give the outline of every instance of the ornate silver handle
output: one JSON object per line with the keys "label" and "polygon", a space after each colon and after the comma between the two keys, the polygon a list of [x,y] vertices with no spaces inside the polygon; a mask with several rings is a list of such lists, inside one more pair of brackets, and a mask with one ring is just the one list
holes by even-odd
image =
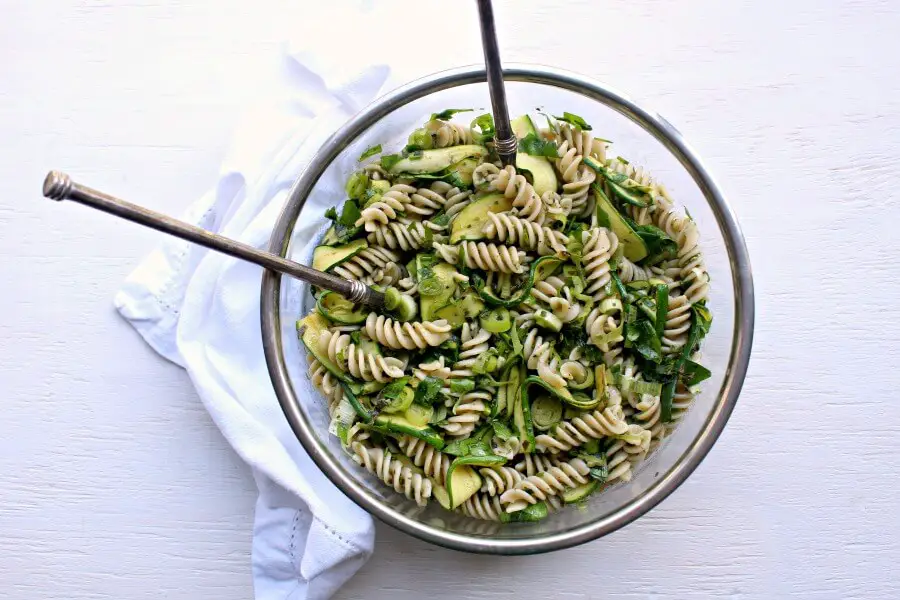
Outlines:
{"label": "ornate silver handle", "polygon": [[57,171],[50,171],[44,181],[43,196],[55,200],[71,200],[116,216],[157,230],[222,253],[304,281],[318,287],[333,291],[353,302],[367,305],[378,310],[384,309],[384,294],[357,281],[347,280],[328,273],[322,272],[214,233],[109,195],[74,182],[67,174]]}

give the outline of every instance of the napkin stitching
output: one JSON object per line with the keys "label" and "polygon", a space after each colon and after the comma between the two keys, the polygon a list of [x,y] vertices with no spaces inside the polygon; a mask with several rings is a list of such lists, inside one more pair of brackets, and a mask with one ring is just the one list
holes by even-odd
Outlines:
{"label": "napkin stitching", "polygon": [[[290,540],[289,551],[290,561],[292,566],[296,563],[295,551],[295,538],[297,530],[297,526],[300,518],[301,513],[300,510],[297,510],[292,521],[292,531]],[[300,580],[300,574],[298,573],[297,579]]]}
{"label": "napkin stitching", "polygon": [[349,550],[356,552],[364,552],[366,551],[358,546],[358,545],[351,541],[346,540],[343,536],[329,525],[320,519],[316,519],[324,528],[329,533],[344,545]]}

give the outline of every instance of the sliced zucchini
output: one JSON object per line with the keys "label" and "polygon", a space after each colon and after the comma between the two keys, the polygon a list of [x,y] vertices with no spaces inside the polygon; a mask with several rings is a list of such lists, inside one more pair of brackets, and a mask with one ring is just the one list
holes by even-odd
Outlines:
{"label": "sliced zucchini", "polygon": [[451,227],[450,243],[454,244],[466,240],[479,240],[484,238],[483,230],[488,221],[487,213],[499,213],[509,211],[512,207],[512,201],[501,194],[489,194],[469,204],[456,216]]}
{"label": "sliced zucchini", "polygon": [[548,430],[562,420],[563,412],[563,404],[556,397],[546,394],[542,394],[535,399],[531,406],[532,421],[536,429],[543,431]]}
{"label": "sliced zucchini", "polygon": [[301,335],[301,340],[309,351],[329,372],[340,380],[349,383],[353,381],[350,376],[331,361],[327,355],[319,351],[319,337],[328,327],[328,322],[322,315],[317,312],[313,312],[297,322],[298,333]]}
{"label": "sliced zucchini", "polygon": [[493,416],[501,418],[507,413],[511,414],[521,390],[521,371],[518,365],[518,361],[513,360],[506,367],[500,377],[501,381],[508,382],[504,385],[499,386],[497,394],[497,400],[494,406]]}
{"label": "sliced zucchini", "polygon": [[473,179],[473,173],[475,169],[480,163],[479,159],[470,157],[462,160],[449,168],[449,173],[442,179],[451,185],[463,189],[471,187]]}
{"label": "sliced zucchini", "polygon": [[[457,287],[454,277],[457,273],[456,267],[442,262],[430,267],[431,276],[419,280],[419,295],[420,311],[423,320],[434,320],[437,309],[447,305],[452,297]],[[425,270],[419,266],[416,271],[421,273]]]}
{"label": "sliced zucchini", "polygon": [[[615,233],[623,247],[625,257],[634,262],[641,260],[647,256],[648,252],[645,244],[630,225],[626,222],[603,191],[602,187],[596,181],[592,186],[592,188],[596,201],[596,214],[600,225],[609,227]],[[583,162],[599,173],[606,169],[599,162],[590,157],[585,157]]]}
{"label": "sliced zucchini", "polygon": [[448,470],[446,486],[433,486],[432,494],[444,508],[451,510],[462,504],[478,491],[482,484],[481,476],[470,465],[461,465],[452,472]]}
{"label": "sliced zucchini", "polygon": [[578,381],[570,380],[567,385],[570,388],[578,390],[586,389],[594,385],[595,379],[595,375],[593,370],[587,369],[586,371],[586,375],[583,381],[579,382]]}
{"label": "sliced zucchini", "polygon": [[539,309],[534,312],[535,321],[538,326],[558,333],[562,327],[562,321],[555,315],[545,309]]}
{"label": "sliced zucchini", "polygon": [[320,271],[326,271],[348,260],[369,247],[365,239],[359,239],[343,245],[333,247],[321,245],[315,248],[313,256],[312,267]]}
{"label": "sliced zucchini", "polygon": [[429,406],[425,406],[418,404],[411,404],[406,410],[403,416],[406,421],[417,427],[425,427],[430,423],[433,413],[433,408]]}
{"label": "sliced zucchini", "polygon": [[[523,171],[527,171],[531,176],[531,181],[536,193],[541,196],[548,191],[556,191],[558,186],[557,178],[554,170],[547,158],[527,154],[519,151],[516,155],[516,168]],[[529,115],[524,115],[512,121],[512,128],[517,138],[522,139],[530,133],[539,134]]]}
{"label": "sliced zucchini", "polygon": [[316,304],[318,310],[324,317],[333,322],[341,324],[358,324],[365,321],[370,311],[355,304],[335,292],[325,291],[319,297]]}
{"label": "sliced zucchini", "polygon": [[444,442],[440,435],[434,430],[426,425],[424,426],[419,426],[409,421],[401,415],[387,414],[380,414],[375,419],[372,427],[380,432],[392,434],[407,435],[420,439],[439,450],[443,448]]}
{"label": "sliced zucchini", "polygon": [[362,400],[358,397],[356,392],[352,388],[350,384],[342,381],[341,384],[344,390],[344,395],[349,401],[354,410],[363,422],[370,423],[372,420],[372,415],[368,409],[363,405]]}
{"label": "sliced zucchini", "polygon": [[334,226],[332,225],[326,232],[323,237],[321,245],[326,246],[333,246],[338,244],[339,240],[338,235]]}
{"label": "sliced zucchini", "polygon": [[475,294],[470,292],[465,294],[459,301],[458,303],[463,309],[467,318],[475,318],[483,312],[485,308],[484,302]]}
{"label": "sliced zucchini", "polygon": [[532,453],[535,445],[534,434],[534,430],[530,408],[530,402],[528,392],[529,380],[534,379],[542,380],[536,377],[525,378],[525,367],[521,363],[518,368],[519,370],[519,380],[522,381],[522,386],[519,392],[516,396],[513,408],[513,422],[518,436],[522,443],[522,451],[526,453]]}
{"label": "sliced zucchini", "polygon": [[453,302],[449,302],[448,304],[434,311],[433,315],[435,319],[445,319],[454,329],[460,327],[465,323],[466,317],[466,313],[464,309],[459,303]]}
{"label": "sliced zucchini", "polygon": [[479,159],[487,155],[488,151],[484,146],[476,145],[462,145],[444,148],[425,150],[415,157],[407,157],[397,162],[389,171],[394,175],[407,174],[412,175],[437,173],[443,171],[467,158],[474,158]]}
{"label": "sliced zucchini", "polygon": [[601,486],[598,480],[592,480],[586,483],[564,491],[561,495],[566,504],[570,504],[580,502],[584,500],[593,493]]}
{"label": "sliced zucchini", "polygon": [[389,191],[391,187],[391,183],[387,180],[381,179],[383,180],[374,180],[369,182],[369,187],[373,192],[373,194],[383,194],[388,191]]}

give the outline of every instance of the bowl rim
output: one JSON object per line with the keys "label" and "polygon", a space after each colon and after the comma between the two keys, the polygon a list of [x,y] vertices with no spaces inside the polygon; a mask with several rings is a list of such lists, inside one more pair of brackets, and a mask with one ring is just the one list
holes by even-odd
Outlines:
{"label": "bowl rim", "polygon": [[[389,525],[423,540],[448,548],[470,552],[513,555],[542,553],[582,544],[615,531],[646,513],[673,492],[697,467],[715,443],[732,413],[746,375],[751,352],[754,321],[754,290],[748,251],[735,215],[703,162],[677,129],[661,116],[607,85],[573,72],[540,65],[510,63],[502,69],[506,81],[537,83],[562,88],[601,103],[630,119],[664,145],[690,174],[708,202],[723,235],[734,280],[735,315],[731,351],[719,396],[699,433],[672,467],[647,488],[644,493],[603,518],[563,532],[518,539],[479,538],[432,527],[389,508],[362,485],[325,451],[299,403],[286,367],[281,340],[280,296],[282,275],[269,270],[263,272],[261,287],[261,328],[265,358],[276,395],[287,420],[297,438],[316,464],[339,489],[358,505]],[[381,96],[355,115],[326,141],[294,183],[270,237],[269,251],[283,256],[287,255],[291,232],[308,195],[327,167],[345,147],[372,125],[399,107],[427,95],[449,88],[486,81],[485,69],[479,66],[465,66],[430,74]]]}

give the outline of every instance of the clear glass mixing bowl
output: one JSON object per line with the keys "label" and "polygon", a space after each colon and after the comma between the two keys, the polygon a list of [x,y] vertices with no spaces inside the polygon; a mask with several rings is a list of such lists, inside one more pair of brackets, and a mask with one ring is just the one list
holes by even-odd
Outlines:
{"label": "clear glass mixing bowl", "polygon": [[[387,487],[352,462],[328,430],[328,415],[324,400],[309,391],[305,351],[297,337],[295,321],[314,307],[307,284],[267,271],[262,282],[262,329],[266,356],[275,390],[292,429],[315,462],[344,493],[372,514],[391,525],[427,541],[465,551],[505,554],[537,553],[573,546],[612,532],[644,514],[674,490],[695,469],[719,436],[736,402],[749,362],[753,327],[753,284],[746,247],[733,213],[698,157],[668,122],[606,86],[572,73],[539,66],[517,65],[505,69],[511,116],[541,109],[554,115],[568,111],[584,117],[596,135],[613,141],[611,153],[648,168],[698,223],[711,283],[709,304],[714,316],[713,326],[702,347],[703,361],[714,373],[673,435],[639,467],[633,479],[589,498],[585,508],[567,508],[538,523],[494,524],[446,511],[433,502],[424,510]],[[324,223],[323,208],[344,202],[343,181],[356,168],[359,155],[373,143],[382,143],[386,151],[396,151],[403,147],[407,135],[432,113],[448,108],[477,107],[490,111],[484,69],[469,67],[434,74],[376,100],[332,135],[296,182],[271,238],[270,250],[296,260],[304,257],[304,249]]]}

